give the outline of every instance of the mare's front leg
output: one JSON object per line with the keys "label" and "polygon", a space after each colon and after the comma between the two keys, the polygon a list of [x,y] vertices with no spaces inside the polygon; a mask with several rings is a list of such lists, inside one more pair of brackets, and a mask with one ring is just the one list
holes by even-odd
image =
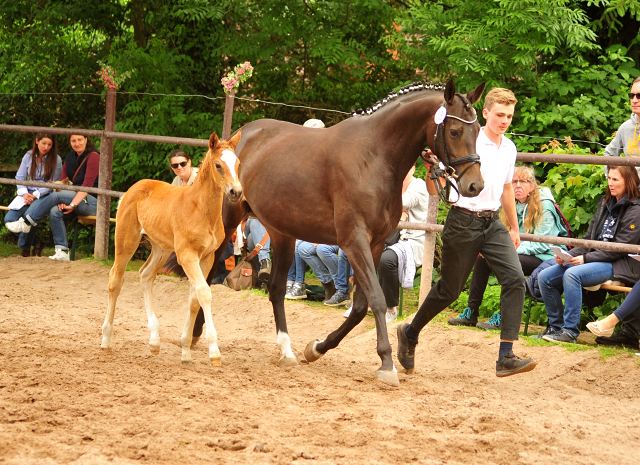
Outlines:
{"label": "mare's front leg", "polygon": [[338,329],[328,335],[325,341],[313,341],[309,343],[305,351],[305,357],[309,361],[317,360],[329,350],[337,347],[340,342],[366,315],[367,303],[371,308],[376,321],[377,343],[377,352],[383,362],[377,373],[378,379],[383,383],[395,386],[399,386],[397,371],[393,363],[391,346],[389,342],[386,324],[386,301],[376,275],[376,270],[385,242],[378,244],[371,248],[364,238],[366,234],[353,230],[350,235],[350,240],[346,242],[344,248],[354,272],[357,289],[353,309],[349,317]]}
{"label": "mare's front leg", "polygon": [[191,286],[189,308],[189,312],[183,330],[181,339],[182,349],[182,364],[188,364],[192,363],[191,352],[193,330],[196,316],[201,306],[204,314],[206,331],[205,335],[209,348],[209,357],[213,366],[221,366],[221,356],[217,342],[217,334],[213,322],[211,310],[211,304],[212,298],[211,289],[204,276],[204,273],[208,272],[213,263],[214,257],[214,252],[199,260],[194,250],[181,253],[178,257],[189,279]]}
{"label": "mare's front leg", "polygon": [[297,360],[291,349],[291,343],[287,328],[284,306],[284,298],[286,291],[286,285],[287,275],[293,259],[295,247],[295,239],[276,233],[272,231],[268,231],[271,238],[271,245],[273,252],[273,260],[272,271],[268,282],[269,298],[272,303],[277,333],[277,344],[281,352],[281,357],[279,361],[279,366],[283,367],[294,366],[298,364]]}

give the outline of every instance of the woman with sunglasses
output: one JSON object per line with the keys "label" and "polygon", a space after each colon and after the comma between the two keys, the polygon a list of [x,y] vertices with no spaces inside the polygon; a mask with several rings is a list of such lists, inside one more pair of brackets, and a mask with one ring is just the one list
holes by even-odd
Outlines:
{"label": "woman with sunglasses", "polygon": [[169,157],[169,163],[171,168],[176,175],[172,182],[172,185],[180,187],[184,185],[192,185],[198,172],[198,168],[193,167],[191,158],[183,149],[177,149],[172,151]]}
{"label": "woman with sunglasses", "polygon": [[[516,202],[516,209],[520,233],[554,236],[566,236],[567,232],[555,208],[555,200],[549,188],[538,185],[535,176],[533,168],[524,165],[515,167],[512,183]],[[457,325],[472,326],[487,330],[492,329],[500,329],[501,321],[501,313],[497,312],[489,318],[488,323],[478,322],[479,310],[488,281],[491,269],[483,257],[478,255],[474,268],[470,288],[468,306],[459,317],[450,319],[449,324]],[[550,244],[526,241],[522,241],[517,250],[518,256],[524,275],[529,276],[542,262],[554,258],[554,253],[550,248]],[[506,217],[502,211],[500,217],[505,226],[510,229]]]}
{"label": "woman with sunglasses", "polygon": [[[631,109],[632,113],[630,119],[624,122],[619,128],[614,138],[605,149],[604,156],[619,156],[623,153],[628,157],[635,157],[640,156],[640,132],[638,128],[640,112],[640,77],[637,77],[632,84],[630,93],[628,95],[630,99]],[[640,172],[640,167],[637,167],[639,174]]]}

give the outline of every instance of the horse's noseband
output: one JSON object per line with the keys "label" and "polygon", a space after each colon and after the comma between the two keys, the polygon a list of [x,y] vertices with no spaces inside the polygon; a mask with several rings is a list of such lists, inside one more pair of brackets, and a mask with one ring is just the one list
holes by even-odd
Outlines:
{"label": "horse's noseband", "polygon": [[[477,120],[477,113],[473,120],[468,121],[454,115],[450,115],[446,110],[446,100],[444,100],[439,111],[444,109],[444,114],[439,122],[436,120],[437,125],[434,140],[434,149],[437,145],[438,135],[441,134],[443,158],[439,157],[446,167],[444,171],[435,164],[432,170],[430,178],[433,180],[437,190],[442,200],[448,203],[456,203],[449,200],[448,192],[452,186],[460,198],[460,194],[457,188],[449,179],[449,177],[460,180],[465,173],[475,164],[480,164],[480,159],[479,154],[475,153],[453,159],[449,156],[444,135],[444,123],[447,118],[452,118],[460,121],[466,124],[474,124]],[[466,163],[470,164],[458,175],[454,167]],[[442,187],[439,180],[443,176],[446,180],[446,187]],[[425,159],[423,155],[420,156]]]}

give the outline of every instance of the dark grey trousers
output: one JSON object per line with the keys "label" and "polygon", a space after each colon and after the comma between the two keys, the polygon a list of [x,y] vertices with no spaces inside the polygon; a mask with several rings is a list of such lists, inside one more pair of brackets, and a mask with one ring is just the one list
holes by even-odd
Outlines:
{"label": "dark grey trousers", "polygon": [[524,277],[517,253],[507,230],[498,218],[479,218],[452,208],[447,217],[442,235],[442,253],[441,278],[433,287],[415,315],[407,336],[419,333],[426,324],[458,298],[476,261],[477,255],[481,253],[495,274],[502,288],[501,295],[501,340],[517,340],[519,331],[524,302],[525,290]]}

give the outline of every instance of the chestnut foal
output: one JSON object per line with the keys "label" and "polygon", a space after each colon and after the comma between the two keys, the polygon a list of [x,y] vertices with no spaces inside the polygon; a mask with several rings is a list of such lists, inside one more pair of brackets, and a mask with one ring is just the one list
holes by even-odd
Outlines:
{"label": "chestnut foal", "polygon": [[240,131],[227,142],[219,140],[214,131],[209,140],[209,148],[193,186],[176,187],[160,181],[142,180],[133,185],[122,198],[116,217],[115,246],[115,260],[110,273],[108,291],[108,308],[102,330],[103,337],[101,347],[105,350],[110,350],[112,346],[113,324],[116,301],[124,281],[124,272],[127,264],[137,249],[143,234],[147,235],[152,246],[151,254],[140,271],[150,334],[150,352],[157,355],[160,349],[159,322],[154,312],[152,295],[153,283],[159,270],[173,250],[190,281],[189,311],[182,333],[182,362],[189,365],[192,361],[191,354],[192,334],[195,318],[200,306],[204,309],[206,337],[209,347],[209,358],[214,366],[221,366],[221,358],[211,312],[211,290],[205,279],[214,261],[214,255],[225,236],[221,213],[223,197],[226,192],[229,199],[239,200],[242,195],[242,189],[238,181],[239,161],[234,152],[241,136]]}

